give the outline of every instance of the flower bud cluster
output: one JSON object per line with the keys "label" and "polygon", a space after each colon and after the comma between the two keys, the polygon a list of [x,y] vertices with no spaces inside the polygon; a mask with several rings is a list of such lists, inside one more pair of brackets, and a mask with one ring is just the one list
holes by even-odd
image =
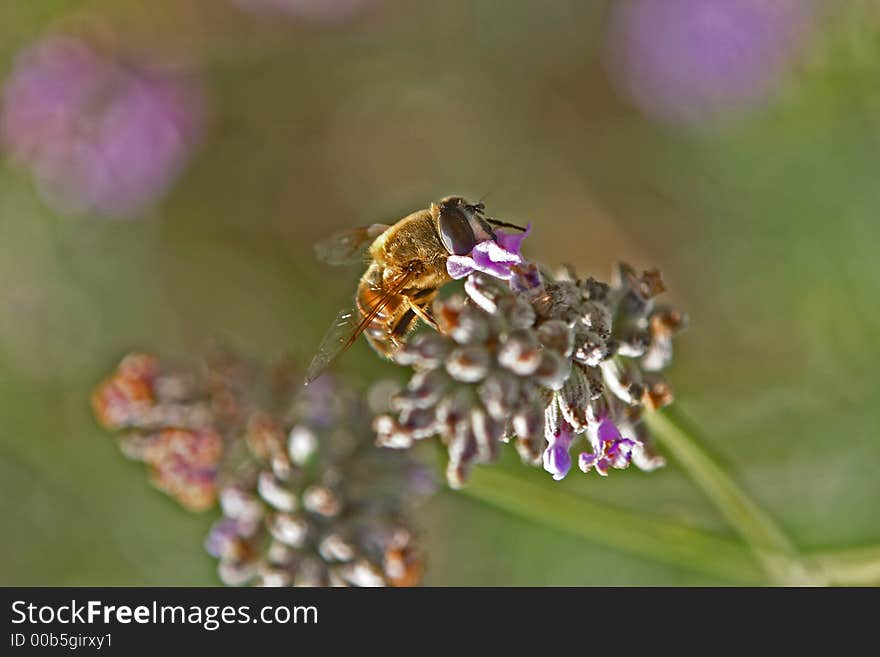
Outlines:
{"label": "flower bud cluster", "polygon": [[494,461],[501,443],[513,441],[524,462],[542,465],[557,480],[564,478],[572,467],[571,448],[584,436],[584,449],[577,458],[580,469],[606,475],[611,468],[627,468],[631,462],[647,471],[663,465],[663,459],[654,451],[641,417],[643,410],[661,407],[672,401],[671,388],[659,372],[672,360],[672,336],[686,323],[683,314],[654,300],[665,289],[658,271],[647,271],[639,275],[631,266],[620,264],[610,285],[591,278],[579,279],[569,270],[553,276],[524,261],[502,279],[483,270],[469,273],[462,293],[436,302],[433,309],[440,331],[417,335],[398,353],[397,363],[414,368],[408,384],[393,400],[393,413],[379,416],[373,421],[380,445],[403,449],[422,439],[438,435],[449,452],[448,481],[454,487],[463,486],[472,465]]}

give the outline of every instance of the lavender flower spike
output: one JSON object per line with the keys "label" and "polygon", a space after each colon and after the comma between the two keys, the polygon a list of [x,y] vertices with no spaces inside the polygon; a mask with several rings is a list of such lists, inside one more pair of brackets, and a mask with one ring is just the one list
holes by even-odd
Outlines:
{"label": "lavender flower spike", "polygon": [[222,513],[205,540],[205,549],[218,560],[218,578],[227,585],[296,586],[410,586],[418,583],[425,563],[411,524],[414,502],[432,492],[426,470],[404,453],[386,453],[373,446],[367,407],[360,395],[337,380],[324,378],[321,385],[304,389],[288,367],[275,368],[271,373],[223,354],[212,356],[198,366],[171,370],[149,355],[133,354],[124,359],[114,374],[97,389],[92,399],[96,417],[106,428],[121,432],[120,445],[127,455],[147,463],[153,484],[191,510],[207,510],[218,504]]}

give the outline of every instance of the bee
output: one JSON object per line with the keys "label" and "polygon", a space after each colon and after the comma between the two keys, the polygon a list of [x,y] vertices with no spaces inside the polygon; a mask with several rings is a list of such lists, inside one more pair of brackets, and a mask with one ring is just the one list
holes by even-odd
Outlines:
{"label": "bee", "polygon": [[493,225],[525,230],[521,227],[485,217],[483,203],[471,204],[461,197],[450,196],[410,214],[391,225],[379,224],[341,232],[317,244],[315,248],[319,258],[330,264],[346,264],[366,256],[367,268],[360,280],[355,297],[355,309],[341,311],[327,332],[307,371],[306,385],[321,375],[333,361],[363,334],[376,352],[385,358],[392,359],[420,320],[435,329],[439,327],[432,314],[431,305],[441,287],[452,280],[445,267],[449,255],[468,255],[478,242],[496,238]]}

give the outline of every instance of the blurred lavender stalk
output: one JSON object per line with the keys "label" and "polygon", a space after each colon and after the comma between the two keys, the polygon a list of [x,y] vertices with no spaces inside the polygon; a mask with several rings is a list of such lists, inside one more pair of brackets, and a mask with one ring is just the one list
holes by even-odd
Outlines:
{"label": "blurred lavender stalk", "polygon": [[713,123],[717,120],[742,114],[765,104],[789,70],[799,46],[808,34],[813,12],[813,1],[804,0],[626,0],[613,4],[608,31],[608,67],[617,86],[645,114],[662,122],[695,126]]}
{"label": "blurred lavender stalk", "polygon": [[122,62],[71,36],[51,36],[32,45],[20,53],[3,90],[3,106],[0,121],[0,136],[8,154],[31,171],[42,195],[55,208],[66,213],[92,213],[119,218],[135,216],[163,197],[190,157],[203,128],[204,98],[196,81],[190,77],[151,69],[144,63]]}
{"label": "blurred lavender stalk", "polygon": [[114,373],[95,390],[92,401],[96,418],[105,427],[120,433],[120,447],[127,456],[147,463],[153,484],[192,511],[210,510],[219,501],[222,513],[206,540],[205,547],[218,561],[218,576],[227,585],[302,586],[413,586],[420,581],[424,561],[411,525],[410,512],[416,502],[435,490],[432,473],[405,454],[380,450],[373,445],[369,410],[360,395],[329,376],[305,390],[285,366],[269,373],[227,355],[213,356],[198,365],[172,369],[146,354],[130,354],[120,364]]}

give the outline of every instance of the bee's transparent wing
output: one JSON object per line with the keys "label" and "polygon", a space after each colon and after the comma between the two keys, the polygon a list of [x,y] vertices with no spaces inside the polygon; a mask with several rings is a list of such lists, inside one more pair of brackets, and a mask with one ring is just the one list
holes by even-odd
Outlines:
{"label": "bee's transparent wing", "polygon": [[305,385],[309,384],[321,375],[335,358],[339,356],[358,336],[358,315],[354,309],[342,309],[336,316],[333,322],[326,332],[318,349],[311,361],[306,374]]}
{"label": "bee's transparent wing", "polygon": [[344,230],[318,242],[314,247],[317,258],[331,265],[344,265],[362,262],[367,249],[377,237],[383,233],[390,226],[383,224],[374,224],[370,226]]}
{"label": "bee's transparent wing", "polygon": [[324,337],[308,368],[305,381],[305,386],[319,377],[335,359],[351,346],[359,336],[393,299],[401,293],[416,275],[416,271],[409,271],[402,274],[388,286],[383,295],[376,303],[367,315],[360,317],[356,311],[347,309],[339,312]]}

